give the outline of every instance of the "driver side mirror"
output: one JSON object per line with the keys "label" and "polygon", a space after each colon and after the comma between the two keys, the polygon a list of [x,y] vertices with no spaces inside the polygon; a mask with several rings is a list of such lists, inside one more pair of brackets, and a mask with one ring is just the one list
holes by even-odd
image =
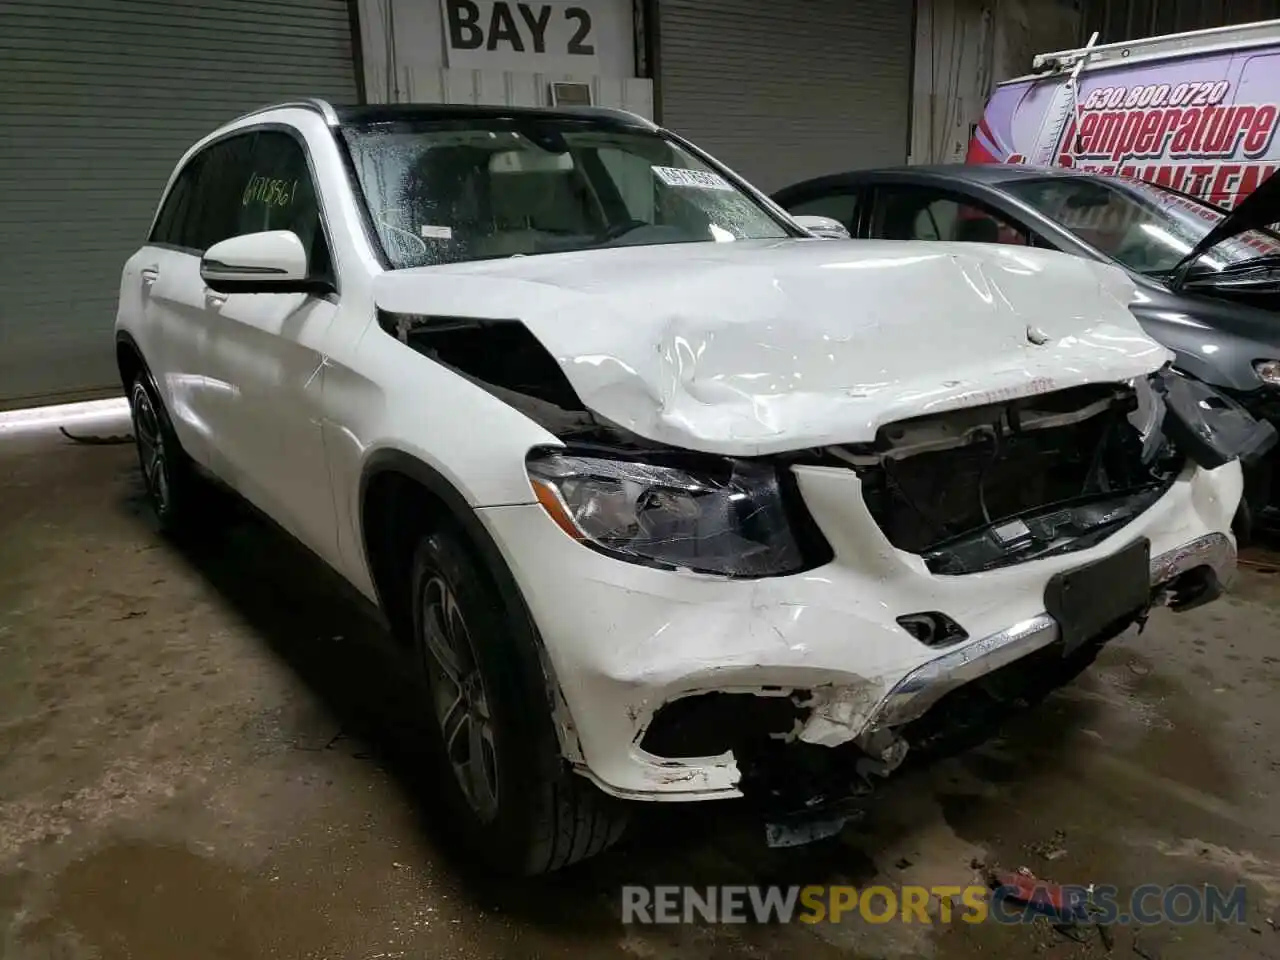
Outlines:
{"label": "driver side mirror", "polygon": [[799,225],[814,236],[826,239],[851,239],[851,235],[848,229],[836,219],[828,217],[815,215],[798,215],[791,218]]}
{"label": "driver side mirror", "polygon": [[213,245],[203,255],[200,265],[200,277],[210,289],[220,293],[323,293],[331,289],[330,283],[310,278],[307,253],[300,238],[293,231],[277,230],[235,236]]}

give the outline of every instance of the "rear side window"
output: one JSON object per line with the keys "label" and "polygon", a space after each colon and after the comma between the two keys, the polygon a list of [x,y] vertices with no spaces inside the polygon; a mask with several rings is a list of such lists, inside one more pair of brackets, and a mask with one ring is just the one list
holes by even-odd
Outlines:
{"label": "rear side window", "polygon": [[183,231],[195,194],[195,186],[205,154],[201,153],[190,160],[182,169],[165,199],[155,223],[149,241],[155,244],[163,244],[175,246],[183,246]]}

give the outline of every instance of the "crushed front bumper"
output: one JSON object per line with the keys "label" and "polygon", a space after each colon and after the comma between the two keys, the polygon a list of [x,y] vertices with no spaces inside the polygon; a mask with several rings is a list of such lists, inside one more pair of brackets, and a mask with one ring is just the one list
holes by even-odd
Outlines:
{"label": "crushed front bumper", "polygon": [[[1152,595],[1163,595],[1175,580],[1199,569],[1225,581],[1234,567],[1235,547],[1229,531],[1242,491],[1241,467],[1233,462],[1212,471],[1189,466],[1158,502],[1100,544],[1074,553],[962,576],[933,575],[921,558],[889,545],[866,508],[856,474],[835,467],[796,467],[796,477],[807,506],[836,554],[833,562],[805,574],[754,580],[737,580],[661,570],[616,560],[585,548],[562,533],[538,505],[491,506],[479,512],[507,560],[543,639],[562,751],[575,768],[615,797],[684,801],[741,796],[742,771],[732,749],[696,755],[659,755],[643,747],[654,720],[670,705],[706,694],[743,694],[748,703],[804,698],[806,716],[788,736],[804,748],[848,746],[873,733],[913,721],[950,691],[1051,646],[1058,638],[1058,624],[1046,613],[1045,586],[1053,576],[1107,557],[1144,536],[1150,543]],[[941,611],[961,626],[969,638],[945,648],[930,647],[905,631],[896,618],[920,611]]]}
{"label": "crushed front bumper", "polygon": [[[867,721],[871,729],[903,725],[920,717],[947,693],[1053,644],[1061,638],[1058,624],[1049,614],[1043,613],[952,650],[914,670],[895,685]],[[1153,558],[1150,564],[1150,581],[1154,594],[1163,586],[1174,584],[1181,576],[1207,568],[1218,582],[1225,583],[1236,566],[1236,549],[1232,540],[1224,533],[1208,533]]]}

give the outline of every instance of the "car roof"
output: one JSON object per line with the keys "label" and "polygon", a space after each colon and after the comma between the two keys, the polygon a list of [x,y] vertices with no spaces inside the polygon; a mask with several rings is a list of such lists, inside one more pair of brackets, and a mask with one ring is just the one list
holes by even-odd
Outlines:
{"label": "car roof", "polygon": [[639,116],[625,111],[602,107],[537,107],[459,104],[416,103],[412,104],[373,104],[334,106],[333,110],[340,123],[353,124],[442,119],[532,119],[599,120],[652,129],[653,124]]}
{"label": "car roof", "polygon": [[307,99],[266,105],[230,121],[228,127],[261,115],[281,110],[302,109],[318,113],[331,126],[413,121],[448,120],[542,119],[588,121],[647,130],[659,129],[651,121],[625,110],[599,106],[559,107],[425,103],[359,104],[334,105],[319,99]]}
{"label": "car roof", "polygon": [[590,121],[607,126],[653,131],[660,129],[652,121],[626,110],[600,106],[555,107],[425,103],[370,104],[334,105],[317,97],[265,105],[238,117],[224,125],[221,130],[235,127],[277,111],[302,109],[318,114],[332,127],[409,121],[454,120],[497,120],[544,119],[572,121]]}
{"label": "car roof", "polygon": [[1099,175],[1069,168],[1015,164],[957,164],[909,165],[852,170],[813,179],[853,181],[886,177],[925,180],[936,182],[969,183],[994,186],[1005,183],[1050,177],[1067,179],[1072,178],[1096,179]]}

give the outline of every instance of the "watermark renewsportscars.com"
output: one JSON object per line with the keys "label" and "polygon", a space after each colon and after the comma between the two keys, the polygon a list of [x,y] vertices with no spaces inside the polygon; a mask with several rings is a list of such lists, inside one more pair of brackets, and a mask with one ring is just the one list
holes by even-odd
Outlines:
{"label": "watermark renewsportscars.com", "polygon": [[633,924],[729,923],[783,924],[788,923],[838,923],[845,919],[876,923],[1027,923],[1046,915],[1120,925],[1246,923],[1245,887],[1146,884],[1123,896],[1119,887],[1108,885],[1037,887],[1028,899],[1021,890],[1017,899],[1005,895],[1005,889],[980,886],[838,886],[623,886],[621,893],[623,922]]}

